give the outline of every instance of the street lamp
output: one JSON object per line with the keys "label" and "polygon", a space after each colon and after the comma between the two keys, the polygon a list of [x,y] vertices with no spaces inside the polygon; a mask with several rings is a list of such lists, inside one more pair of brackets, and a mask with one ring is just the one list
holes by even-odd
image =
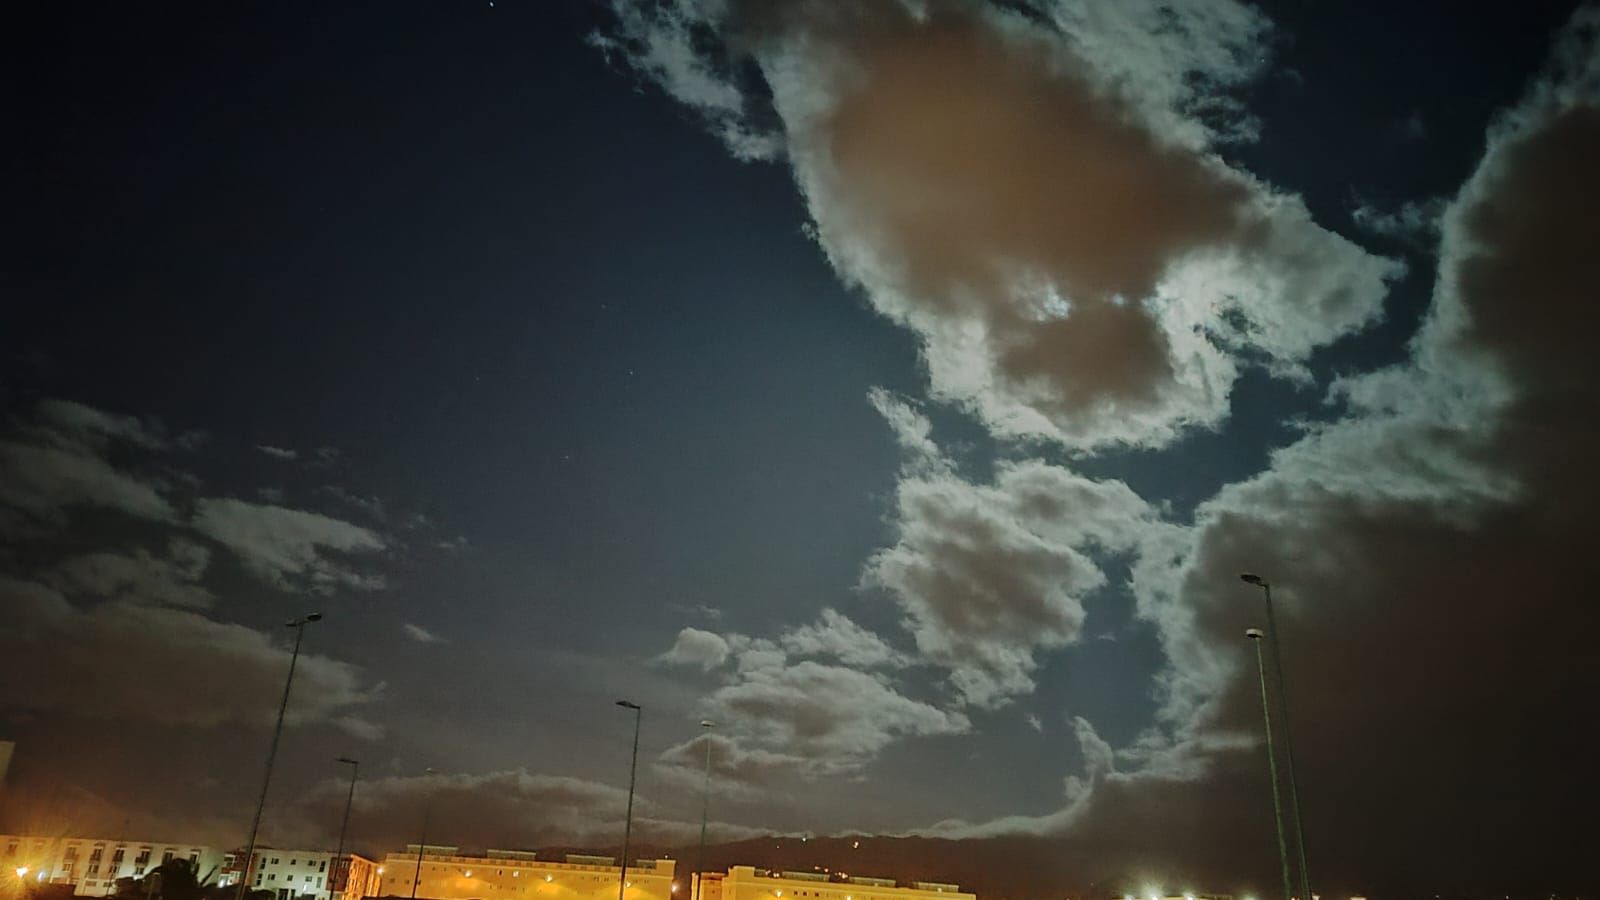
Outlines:
{"label": "street lamp", "polygon": [[[359,766],[358,760],[346,757],[338,757],[335,762],[351,765],[350,776],[350,784],[347,796],[347,801],[340,829],[338,842],[333,864],[332,878],[339,878],[339,867],[342,857]],[[334,894],[332,879],[328,886],[329,900],[332,900]],[[345,873],[345,879],[343,893],[348,893],[348,869]]]}
{"label": "street lamp", "polygon": [[286,623],[287,627],[295,630],[295,638],[290,665],[278,714],[266,761],[262,785],[257,806],[247,840],[243,872],[236,895],[237,900],[243,900],[248,886],[250,873],[253,862],[253,853],[270,781],[276,752],[278,748],[298,657],[307,625],[321,620],[321,613],[311,613]]}
{"label": "street lamp", "polygon": [[1241,573],[1241,581],[1262,588],[1266,612],[1267,638],[1270,645],[1274,673],[1278,687],[1279,708],[1282,725],[1286,770],[1295,834],[1302,900],[1312,900],[1313,896],[1310,885],[1303,825],[1303,815],[1298,793],[1286,683],[1281,660],[1281,653],[1271,596],[1271,584],[1261,576],[1251,573]]}
{"label": "street lamp", "polygon": [[705,759],[702,818],[694,879],[691,883],[691,900],[700,900],[700,885],[703,878],[704,864],[704,856],[708,816],[711,767],[712,742],[709,730],[715,725],[711,720],[701,720],[700,725],[704,731],[706,748]]}
{"label": "street lamp", "polygon": [[631,835],[631,816],[636,779],[636,774],[640,727],[642,716],[642,708],[637,704],[627,700],[617,700],[615,705],[635,711],[635,723],[628,797],[626,810],[624,842],[622,847],[621,866],[619,877],[619,900],[625,900],[625,890],[627,886],[626,876]]}
{"label": "street lamp", "polygon": [[1261,642],[1265,635],[1260,629],[1250,628],[1244,633],[1255,645],[1265,726],[1275,826],[1277,838],[1285,900],[1290,900],[1292,893],[1289,864],[1279,790],[1279,784],[1273,740],[1271,705],[1268,694],[1265,665]]}
{"label": "street lamp", "polygon": [[[424,797],[423,812],[418,846],[416,867],[410,897],[415,900],[423,859],[432,794],[431,783]],[[432,776],[436,771],[431,768],[425,768],[425,776]]]}

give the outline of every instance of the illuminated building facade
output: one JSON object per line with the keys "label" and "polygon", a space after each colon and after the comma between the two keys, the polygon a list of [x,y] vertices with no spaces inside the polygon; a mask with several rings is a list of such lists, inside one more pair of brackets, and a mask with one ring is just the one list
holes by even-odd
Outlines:
{"label": "illuminated building facade", "polygon": [[[420,870],[417,845],[412,845],[407,852],[388,854],[380,868],[380,896],[410,897],[416,879],[415,897],[431,900],[617,900],[621,871],[614,858],[568,854],[562,862],[539,860],[532,852],[490,850],[483,856],[461,856],[455,847],[427,846],[422,854]],[[680,887],[674,882],[675,864],[674,860],[637,860],[629,864],[623,900],[671,900]]]}
{"label": "illuminated building facade", "polygon": [[112,894],[117,878],[140,878],[169,860],[182,859],[194,863],[199,877],[215,876],[223,861],[223,854],[216,849],[199,844],[70,837],[52,838],[22,835],[0,835],[0,873],[37,884],[68,884],[77,895],[100,896]]}
{"label": "illuminated building facade", "polygon": [[892,879],[818,872],[774,871],[747,866],[733,866],[724,874],[706,872],[697,900],[976,900],[975,894],[962,892],[958,885],[939,882],[912,882],[903,886]]}
{"label": "illuminated building facade", "polygon": [[[357,854],[346,853],[336,866],[333,853],[326,851],[260,848],[255,853],[247,876],[252,891],[268,891],[275,895],[276,900],[295,900],[300,897],[324,900],[360,900],[374,895],[379,887],[378,865],[373,861]],[[244,852],[241,848],[228,854],[218,884],[225,886],[237,884],[242,875],[240,865]]]}

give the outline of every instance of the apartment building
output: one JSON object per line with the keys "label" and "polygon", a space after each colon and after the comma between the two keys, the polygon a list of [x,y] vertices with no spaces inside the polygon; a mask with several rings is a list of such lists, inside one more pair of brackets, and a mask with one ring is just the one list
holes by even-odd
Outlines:
{"label": "apartment building", "polygon": [[373,896],[378,888],[378,866],[374,861],[358,854],[346,854],[335,864],[335,854],[326,851],[285,849],[265,847],[256,849],[247,873],[242,871],[243,849],[228,854],[218,883],[225,886],[238,883],[241,878],[248,879],[250,891],[267,891],[274,894],[277,900],[358,900]]}
{"label": "apartment building", "polygon": [[36,883],[73,885],[75,895],[102,896],[112,893],[117,878],[138,878],[164,863],[176,859],[185,859],[195,864],[199,877],[215,876],[223,863],[223,854],[214,848],[198,844],[104,838],[48,837],[0,834],[0,866]]}
{"label": "apartment building", "polygon": [[954,883],[915,881],[902,885],[893,879],[835,873],[767,870],[748,866],[733,866],[724,874],[707,872],[702,880],[696,900],[976,900],[975,894],[964,892]]}
{"label": "apartment building", "polygon": [[[613,857],[568,854],[563,861],[539,860],[533,852],[489,849],[483,856],[462,856],[455,847],[429,845],[419,853],[418,845],[411,845],[405,852],[387,854],[380,868],[380,896],[411,897],[415,880],[415,897],[431,900],[617,900],[621,870]],[[622,890],[624,900],[671,900],[678,890],[673,859],[640,860],[630,863]]]}

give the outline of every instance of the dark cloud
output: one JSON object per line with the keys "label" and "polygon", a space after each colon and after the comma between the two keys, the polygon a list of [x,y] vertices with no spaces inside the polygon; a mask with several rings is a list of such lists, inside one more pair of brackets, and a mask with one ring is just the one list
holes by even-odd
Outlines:
{"label": "dark cloud", "polygon": [[66,522],[69,509],[110,509],[143,520],[171,521],[178,515],[166,496],[162,480],[130,471],[111,459],[128,447],[150,449],[164,445],[158,434],[135,419],[110,415],[78,404],[48,400],[40,403],[32,419],[13,424],[10,435],[0,441],[0,528],[21,535],[60,529]]}
{"label": "dark cloud", "polygon": [[[37,582],[0,577],[0,596],[7,610],[7,628],[0,632],[0,706],[12,710],[52,710],[82,716],[208,727],[235,724],[271,726],[289,663],[289,650],[266,634],[244,626],[216,621],[196,612],[114,600],[85,606],[74,604],[53,589]],[[373,726],[356,716],[378,695],[355,667],[307,652],[300,657],[296,673],[297,688],[286,719],[292,724],[333,722],[363,736],[374,734]]]}
{"label": "dark cloud", "polygon": [[[545,846],[559,844],[601,848],[620,844],[627,801],[627,789],[572,777],[532,774],[522,768],[478,774],[435,774],[388,777],[362,781],[356,794],[354,817],[362,823],[364,841],[381,848],[395,848],[417,842],[426,803],[429,842],[443,841],[469,848]],[[634,799],[633,838],[637,845],[676,846],[698,838],[699,821],[682,821],[667,815],[653,798],[641,792]],[[331,779],[302,800],[297,816],[305,821],[337,821],[348,784]],[[714,840],[736,839],[752,835],[752,831],[714,821],[709,830]]]}
{"label": "dark cloud", "polygon": [[204,546],[183,537],[169,540],[167,556],[156,556],[143,547],[127,552],[104,551],[69,557],[56,565],[41,577],[68,595],[97,599],[123,599],[137,603],[203,608],[211,606],[216,597],[200,583],[208,567],[211,552]]}

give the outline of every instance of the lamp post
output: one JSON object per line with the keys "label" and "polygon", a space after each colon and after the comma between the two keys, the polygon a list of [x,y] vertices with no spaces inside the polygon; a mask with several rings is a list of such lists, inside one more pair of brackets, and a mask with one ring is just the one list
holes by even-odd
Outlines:
{"label": "lamp post", "polygon": [[699,900],[701,893],[700,886],[703,879],[705,846],[708,817],[712,743],[709,730],[714,726],[711,720],[701,720],[700,725],[704,730],[706,747],[704,777],[702,816],[694,879],[691,885],[691,900]]}
{"label": "lamp post", "polygon": [[1267,638],[1270,644],[1274,673],[1278,687],[1279,708],[1282,725],[1286,770],[1295,834],[1302,900],[1314,900],[1310,885],[1303,825],[1303,815],[1298,793],[1286,684],[1282,667],[1280,646],[1271,596],[1271,585],[1265,578],[1252,573],[1241,573],[1241,581],[1262,588],[1266,612]]}
{"label": "lamp post", "polygon": [[[335,856],[333,862],[333,869],[331,873],[333,878],[339,878],[339,867],[342,857],[357,778],[359,764],[357,760],[346,757],[338,757],[335,762],[351,765],[350,783]],[[344,877],[344,888],[340,893],[348,893],[348,869]],[[328,885],[329,900],[333,900],[334,893],[332,880]]]}
{"label": "lamp post", "polygon": [[244,859],[244,869],[236,894],[237,900],[243,900],[248,887],[253,860],[253,854],[272,772],[275,756],[280,739],[298,657],[307,625],[321,620],[321,613],[311,613],[286,623],[287,627],[295,630],[295,638],[290,665],[266,761],[262,784],[257,806],[248,837]]}
{"label": "lamp post", "polygon": [[617,706],[633,710],[635,714],[635,724],[628,796],[625,819],[624,841],[622,846],[621,865],[619,876],[619,900],[625,900],[626,876],[631,835],[631,816],[636,779],[637,759],[642,708],[637,704],[627,700],[616,700]]}
{"label": "lamp post", "polygon": [[1264,636],[1262,630],[1251,628],[1244,633],[1255,645],[1265,726],[1274,818],[1285,900],[1289,900],[1292,890],[1289,864],[1279,790],[1279,782],[1273,740],[1271,706],[1268,694],[1265,664],[1260,642]]}
{"label": "lamp post", "polygon": [[[424,796],[423,812],[421,824],[421,833],[419,837],[416,865],[410,897],[415,900],[423,859],[432,794],[431,783],[429,789]],[[436,770],[430,768],[425,768],[425,776],[432,776]]]}

